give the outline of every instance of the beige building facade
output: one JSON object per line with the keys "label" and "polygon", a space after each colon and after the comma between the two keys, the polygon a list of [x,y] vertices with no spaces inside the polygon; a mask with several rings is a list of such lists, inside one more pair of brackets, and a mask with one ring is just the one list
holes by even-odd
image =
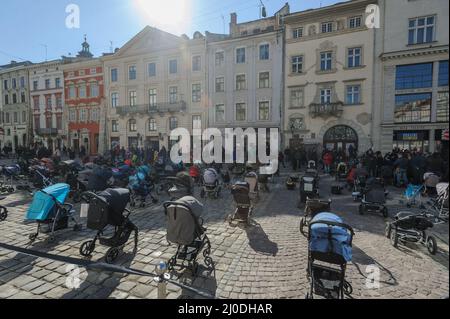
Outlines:
{"label": "beige building facade", "polygon": [[285,149],[302,143],[314,147],[319,151],[324,148],[332,150],[348,150],[350,146],[362,153],[372,146],[371,128],[372,123],[373,93],[374,37],[376,31],[366,27],[366,7],[375,1],[355,0],[317,9],[294,13],[285,17],[285,78],[283,128]]}

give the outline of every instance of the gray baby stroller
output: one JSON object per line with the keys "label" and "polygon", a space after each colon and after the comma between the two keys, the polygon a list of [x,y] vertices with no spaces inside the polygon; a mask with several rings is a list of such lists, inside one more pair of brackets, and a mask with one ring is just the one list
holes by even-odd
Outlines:
{"label": "gray baby stroller", "polygon": [[203,220],[201,217],[203,210],[203,206],[198,200],[191,196],[187,196],[177,200],[164,203],[165,214],[167,221],[167,242],[179,245],[175,254],[169,261],[168,266],[169,271],[174,271],[177,266],[180,271],[187,268],[191,270],[194,275],[198,269],[198,264],[197,260],[200,253],[203,251],[204,263],[208,267],[213,265],[213,261],[210,256],[211,250],[211,246],[210,241],[206,234],[206,229],[203,225]]}
{"label": "gray baby stroller", "polygon": [[236,209],[233,214],[232,214],[227,217],[227,221],[229,222],[230,226],[235,226],[234,222],[240,223],[244,223],[245,225],[249,225],[251,215],[253,211],[253,207],[250,196],[249,191],[250,193],[250,185],[246,182],[238,182],[232,186],[231,192],[235,201],[236,205]]}
{"label": "gray baby stroller", "polygon": [[194,188],[194,184],[193,180],[187,172],[180,172],[174,177],[168,177],[164,179],[169,197],[171,201],[184,197],[193,195]]}
{"label": "gray baby stroller", "polygon": [[367,212],[371,212],[380,213],[386,218],[388,217],[388,209],[386,206],[386,197],[387,193],[382,182],[378,180],[375,180],[371,183],[367,183],[366,189],[363,192],[361,203],[359,206],[359,210],[360,216]]}
{"label": "gray baby stroller", "polygon": [[215,169],[213,168],[209,168],[204,171],[202,178],[202,189],[200,194],[201,198],[205,198],[207,196],[217,198],[219,197],[221,191],[221,187],[219,181],[219,175]]}

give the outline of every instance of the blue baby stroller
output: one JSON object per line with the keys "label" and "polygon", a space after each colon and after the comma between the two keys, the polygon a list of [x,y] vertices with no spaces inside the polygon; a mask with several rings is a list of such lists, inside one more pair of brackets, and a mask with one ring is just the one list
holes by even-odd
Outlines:
{"label": "blue baby stroller", "polygon": [[26,220],[37,222],[37,232],[28,236],[32,243],[35,241],[41,230],[41,225],[47,225],[48,227],[46,232],[51,232],[48,241],[54,241],[54,231],[68,228],[68,222],[70,218],[75,224],[72,230],[77,231],[81,230],[81,225],[77,223],[73,216],[75,212],[72,204],[65,203],[70,191],[70,185],[60,183],[48,187],[35,193],[33,200],[26,215]]}
{"label": "blue baby stroller", "polygon": [[[423,209],[425,208],[422,202],[422,193],[424,190],[424,185],[419,185],[409,184],[406,189],[404,195],[406,201],[406,205],[409,209],[410,208],[414,206],[419,205],[420,208]],[[405,204],[405,200],[400,200],[400,204]]]}
{"label": "blue baby stroller", "polygon": [[129,177],[129,183],[128,187],[131,192],[130,207],[136,207],[138,200],[140,203],[140,207],[142,208],[146,206],[146,198],[150,195],[153,204],[155,204],[159,201],[150,193],[154,190],[154,185],[147,181],[147,175],[143,171],[138,169],[138,171],[136,174]]}
{"label": "blue baby stroller", "polygon": [[320,213],[313,218],[309,224],[308,239],[308,277],[310,281],[310,291],[306,296],[307,299],[313,299],[315,295],[324,297],[328,299],[343,299],[345,295],[349,296],[353,291],[352,286],[345,280],[346,264],[352,260],[352,242],[354,234],[353,228],[345,224],[341,218],[331,213]]}

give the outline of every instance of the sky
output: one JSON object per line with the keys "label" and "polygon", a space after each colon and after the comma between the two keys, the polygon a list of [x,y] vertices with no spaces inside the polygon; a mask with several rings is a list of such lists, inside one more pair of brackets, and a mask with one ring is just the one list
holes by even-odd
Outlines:
{"label": "sky", "polygon": [[[0,36],[0,65],[8,64],[12,60],[38,62],[57,59],[64,55],[76,55],[80,49],[85,33],[91,46],[91,51],[96,57],[109,52],[114,48],[121,47],[147,25],[159,28],[177,35],[186,34],[191,38],[195,31],[219,33],[228,33],[231,12],[236,12],[240,23],[260,18],[260,1],[264,4],[270,17],[288,1],[293,12],[330,5],[341,1],[335,0],[189,0],[0,0],[0,28],[2,32]],[[68,28],[66,21],[77,22],[71,18],[74,11],[68,10],[73,3],[79,8],[79,28]]]}

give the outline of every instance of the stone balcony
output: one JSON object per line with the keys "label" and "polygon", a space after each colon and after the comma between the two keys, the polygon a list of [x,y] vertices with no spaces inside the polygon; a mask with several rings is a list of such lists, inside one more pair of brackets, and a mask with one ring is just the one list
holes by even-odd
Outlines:
{"label": "stone balcony", "polygon": [[40,129],[36,129],[36,134],[41,136],[46,135],[58,135],[59,132],[57,128],[38,128]]}
{"label": "stone balcony", "polygon": [[341,102],[335,102],[337,103],[317,104],[311,104],[309,107],[310,111],[309,112],[311,117],[314,118],[320,117],[326,119],[331,117],[335,117],[340,118],[342,115],[344,110],[343,103]]}
{"label": "stone balcony", "polygon": [[115,108],[116,112],[119,116],[133,115],[140,114],[154,114],[158,113],[160,114],[169,113],[184,112],[188,109],[185,101],[181,101],[176,103],[159,103],[156,105],[147,105],[125,106],[120,106]]}

